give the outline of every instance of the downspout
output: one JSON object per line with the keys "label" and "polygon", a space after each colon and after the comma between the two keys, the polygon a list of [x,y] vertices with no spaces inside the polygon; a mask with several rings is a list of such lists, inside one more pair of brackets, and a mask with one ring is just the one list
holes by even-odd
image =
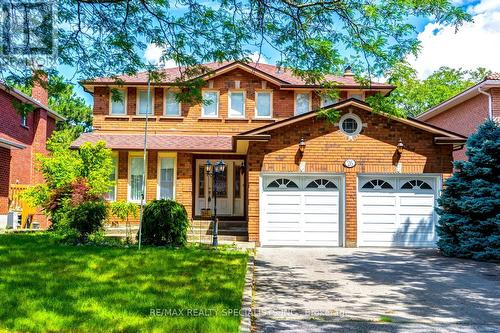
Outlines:
{"label": "downspout", "polygon": [[481,89],[481,87],[478,87],[478,92],[487,96],[488,96],[488,118],[489,120],[493,120],[492,107],[492,98],[491,94]]}

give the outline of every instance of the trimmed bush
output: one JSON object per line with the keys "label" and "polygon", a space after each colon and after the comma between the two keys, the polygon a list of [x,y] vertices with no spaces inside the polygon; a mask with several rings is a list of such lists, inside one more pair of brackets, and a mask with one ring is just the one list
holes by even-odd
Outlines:
{"label": "trimmed bush", "polygon": [[143,214],[142,237],[142,242],[146,244],[159,246],[163,245],[180,246],[184,246],[187,241],[187,231],[189,224],[187,213],[183,205],[174,201],[166,199],[156,200],[149,203],[145,206]]}
{"label": "trimmed bush", "polygon": [[108,204],[103,200],[96,200],[94,201],[87,201],[79,204],[68,212],[68,216],[69,226],[77,231],[79,235],[79,242],[86,242],[89,235],[99,231],[103,229],[104,222],[107,218],[108,214]]}

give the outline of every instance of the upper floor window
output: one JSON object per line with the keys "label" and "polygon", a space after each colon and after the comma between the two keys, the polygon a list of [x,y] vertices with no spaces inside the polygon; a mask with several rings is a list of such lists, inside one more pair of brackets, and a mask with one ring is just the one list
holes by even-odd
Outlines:
{"label": "upper floor window", "polygon": [[176,93],[172,91],[166,91],[165,104],[165,115],[168,116],[180,116],[181,114],[181,104],[176,98]]}
{"label": "upper floor window", "polygon": [[338,99],[333,97],[329,95],[323,95],[321,98],[321,107],[329,106],[330,105],[334,104],[338,102]]}
{"label": "upper floor window", "polygon": [[309,93],[297,93],[295,96],[295,115],[298,115],[311,111],[311,94]]}
{"label": "upper floor window", "polygon": [[272,93],[270,92],[256,92],[255,97],[256,95],[255,108],[255,117],[258,118],[271,118],[272,116]]}
{"label": "upper floor window", "polygon": [[230,91],[229,93],[228,104],[229,102],[228,108],[229,112],[228,116],[234,118],[244,118],[245,116],[245,93],[242,91]]}
{"label": "upper floor window", "polygon": [[125,115],[126,113],[126,94],[124,90],[116,90],[112,92],[111,91],[110,102],[110,114],[113,115]]}
{"label": "upper floor window", "polygon": [[204,91],[203,94],[202,115],[204,117],[211,117],[215,118],[218,117],[218,112],[219,106],[218,108],[219,100],[219,95],[218,91]]}
{"label": "upper floor window", "polygon": [[149,104],[148,101],[148,90],[139,90],[137,96],[138,96],[137,107],[137,114],[140,115],[145,115],[147,114],[152,115],[153,113],[153,91],[152,89],[149,95]]}
{"label": "upper floor window", "polygon": [[27,117],[28,116],[24,115],[22,116],[21,117],[21,126],[28,127],[28,122]]}

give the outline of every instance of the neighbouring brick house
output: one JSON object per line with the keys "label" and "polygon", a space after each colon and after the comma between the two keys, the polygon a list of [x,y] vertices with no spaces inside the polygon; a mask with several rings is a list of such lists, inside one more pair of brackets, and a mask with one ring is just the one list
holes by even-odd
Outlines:
{"label": "neighbouring brick house", "polygon": [[[500,120],[500,73],[494,73],[489,75],[482,81],[470,88],[465,90],[444,102],[430,109],[417,117],[420,120],[449,130],[458,133],[467,137],[476,131],[479,125],[483,123],[488,119]],[[454,160],[466,160],[465,148],[454,151]]]}
{"label": "neighbouring brick house", "polygon": [[[218,215],[221,219],[221,234],[267,245],[364,246],[434,246],[436,217],[433,208],[444,178],[452,172],[452,151],[466,141],[464,136],[412,119],[401,119],[374,112],[363,99],[377,92],[386,95],[394,88],[390,85],[374,82],[368,87],[358,84],[348,69],[343,76],[327,78],[338,82],[340,100],[326,100],[322,87],[309,85],[289,72],[270,65],[233,62],[207,65],[212,70],[201,77],[206,82],[201,95],[211,103],[189,105],[175,101],[179,68],[165,69],[165,82],[153,85],[150,116],[146,178],[147,200],[158,198],[173,198],[184,205],[195,226],[203,226],[202,210],[213,207],[213,185],[205,170],[206,161],[225,161],[226,168],[216,187]],[[75,149],[85,142],[105,140],[114,153],[116,187],[110,190],[109,199],[139,202],[142,191],[144,122],[147,111],[147,78],[145,72],[134,76],[119,76],[124,84],[117,87],[112,79],[104,78],[82,82],[84,88],[94,96],[94,132],[84,134],[73,143]],[[334,124],[318,116],[320,108],[327,110],[333,108],[340,111],[338,122]],[[110,99],[111,87],[118,89],[124,98],[121,102]],[[197,230],[209,237],[209,230]]]}
{"label": "neighbouring brick house", "polygon": [[[5,225],[7,214],[12,207],[9,207],[9,199],[12,195],[11,191],[12,185],[35,185],[43,182],[43,175],[35,168],[35,154],[47,154],[46,142],[55,128],[56,121],[64,119],[48,107],[48,92],[41,84],[35,82],[31,97],[17,90],[0,83],[0,201],[0,225]],[[25,117],[21,117],[16,109],[16,103],[29,103],[35,109]],[[36,214],[32,220],[40,223],[41,227],[47,227],[47,221],[44,215]]]}

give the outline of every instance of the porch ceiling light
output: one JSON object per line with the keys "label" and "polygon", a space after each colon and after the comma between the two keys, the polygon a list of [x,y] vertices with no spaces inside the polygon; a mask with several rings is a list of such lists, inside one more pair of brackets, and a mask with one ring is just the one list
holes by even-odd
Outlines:
{"label": "porch ceiling light", "polygon": [[305,137],[301,137],[300,141],[299,142],[299,151],[303,154],[305,150],[306,146],[306,144],[304,138]]}
{"label": "porch ceiling light", "polygon": [[396,147],[397,148],[397,152],[400,154],[402,154],[405,147],[405,145],[403,143],[401,138],[400,138]]}

